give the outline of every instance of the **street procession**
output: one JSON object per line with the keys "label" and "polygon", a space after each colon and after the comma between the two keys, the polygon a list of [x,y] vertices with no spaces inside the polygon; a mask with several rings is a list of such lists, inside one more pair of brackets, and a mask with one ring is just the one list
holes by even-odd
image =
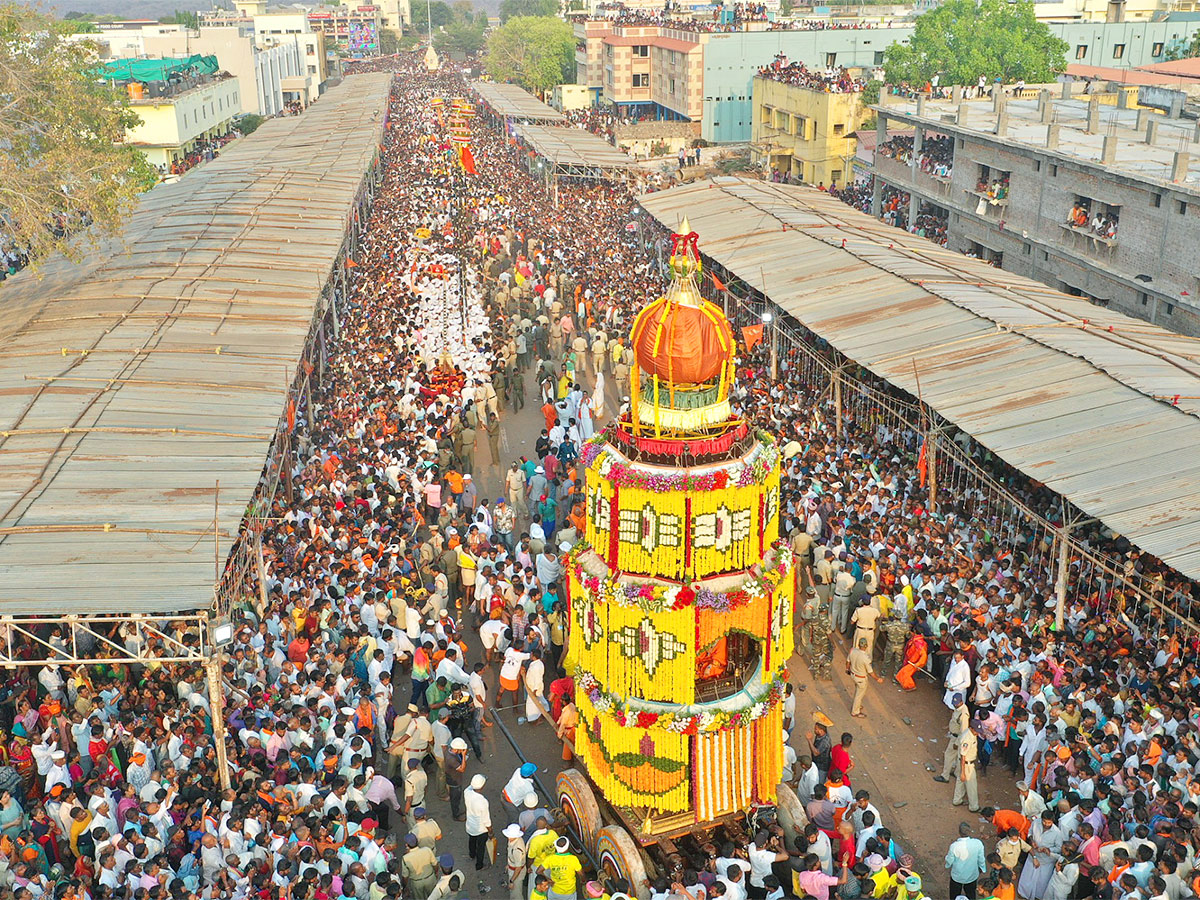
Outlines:
{"label": "street procession", "polygon": [[[345,63],[344,81],[292,119],[276,118],[161,190],[208,192],[213,206],[170,231],[182,204],[145,200],[114,267],[186,247],[196,262],[133,284],[104,267],[78,288],[123,304],[92,341],[82,303],[37,309],[0,291],[10,363],[30,332],[49,336],[39,356],[63,368],[21,370],[20,412],[2,425],[6,599],[0,599],[0,900],[779,900],[1182,900],[1200,895],[1200,609],[1193,609],[1194,497],[1181,495],[1183,476],[1140,463],[1152,405],[1164,453],[1187,457],[1194,347],[1099,307],[1077,337],[1049,287],[1004,322],[993,318],[1031,283],[943,249],[857,212],[833,190],[701,169],[706,149],[680,149],[679,165],[568,164],[545,149],[547,127],[599,140],[621,124],[598,112],[546,127],[533,96],[512,105],[461,56],[424,47]],[[290,165],[321,170],[312,180],[246,175],[281,127],[302,137]],[[183,330],[159,325],[160,278],[189,280]],[[848,96],[863,84],[793,63],[791,81]],[[178,464],[189,477],[124,520],[122,510]],[[195,558],[210,584],[186,602],[170,566]],[[51,571],[84,560],[125,570],[114,585]],[[263,268],[229,259],[253,228],[283,230],[250,254]],[[66,291],[54,266],[2,290]],[[239,237],[217,232],[250,196],[255,204]],[[195,402],[153,403],[152,388],[194,390]],[[266,459],[251,444],[252,414],[269,423]],[[1035,401],[1087,428],[1076,442]],[[225,472],[226,458],[248,460],[249,481]],[[239,358],[261,375],[223,382]],[[224,265],[231,299],[207,295]],[[132,360],[96,375],[107,353]],[[199,525],[171,524],[186,505]]]}

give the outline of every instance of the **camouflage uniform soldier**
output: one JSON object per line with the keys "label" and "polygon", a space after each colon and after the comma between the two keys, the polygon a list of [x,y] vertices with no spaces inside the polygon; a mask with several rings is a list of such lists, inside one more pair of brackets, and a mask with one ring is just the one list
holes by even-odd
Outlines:
{"label": "camouflage uniform soldier", "polygon": [[882,662],[880,668],[880,675],[890,674],[894,676],[902,666],[904,649],[909,629],[905,622],[896,618],[889,618],[879,625],[885,639]]}
{"label": "camouflage uniform soldier", "polygon": [[822,680],[830,680],[833,655],[831,635],[832,628],[829,606],[823,604],[816,612],[811,621],[812,647],[809,666],[814,678]]}
{"label": "camouflage uniform soldier", "polygon": [[798,646],[804,653],[809,653],[813,646],[812,642],[811,625],[816,616],[819,605],[819,598],[814,588],[810,587],[801,596],[801,600],[797,609]]}

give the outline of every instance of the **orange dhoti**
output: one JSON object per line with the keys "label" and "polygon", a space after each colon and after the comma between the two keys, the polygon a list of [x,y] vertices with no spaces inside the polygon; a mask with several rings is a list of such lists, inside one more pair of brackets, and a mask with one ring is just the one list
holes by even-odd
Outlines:
{"label": "orange dhoti", "polygon": [[928,652],[925,640],[919,636],[915,636],[909,641],[904,654],[904,664],[896,675],[896,679],[904,690],[915,690],[915,673],[924,666],[928,659]]}

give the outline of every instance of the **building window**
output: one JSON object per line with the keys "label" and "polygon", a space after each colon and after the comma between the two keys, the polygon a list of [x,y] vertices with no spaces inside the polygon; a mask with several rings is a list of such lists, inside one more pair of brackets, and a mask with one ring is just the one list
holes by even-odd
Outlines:
{"label": "building window", "polygon": [[649,50],[648,45],[636,45],[632,47],[632,55],[636,58],[648,58],[649,54]]}
{"label": "building window", "polygon": [[1051,177],[1056,177],[1057,175],[1058,168],[1056,164],[1050,164],[1049,169],[1049,173]]}
{"label": "building window", "polygon": [[836,52],[830,52],[826,54],[826,67],[831,68],[836,66]]}
{"label": "building window", "polygon": [[879,66],[884,64],[884,51],[874,51],[874,65]]}
{"label": "building window", "polygon": [[1162,196],[1159,194],[1151,194],[1151,203],[1152,207],[1157,208],[1161,207]]}
{"label": "building window", "polygon": [[1032,249],[1032,245],[1028,243],[1024,243],[1023,247],[1023,251],[1025,255],[1031,255]]}
{"label": "building window", "polygon": [[1041,168],[1041,164],[1040,160],[1033,160],[1033,168],[1034,172],[1039,172]]}
{"label": "building window", "polygon": [[1174,310],[1174,304],[1170,303],[1165,303],[1165,311],[1168,316],[1172,315]]}
{"label": "building window", "polygon": [[669,81],[669,92],[673,95],[676,91],[676,79],[672,78]]}
{"label": "building window", "polygon": [[1148,296],[1145,292],[1140,292],[1138,296],[1139,296],[1140,305],[1144,306],[1148,305]]}
{"label": "building window", "polygon": [[1164,46],[1164,42],[1153,42],[1151,53],[1152,57],[1158,57],[1163,54]]}
{"label": "building window", "polygon": [[838,123],[833,126],[833,132],[835,136],[843,136],[845,127],[843,123]]}
{"label": "building window", "polygon": [[1122,59],[1125,51],[1125,43],[1117,43],[1119,44],[1114,44],[1112,58],[1115,59]]}
{"label": "building window", "polygon": [[1076,59],[1078,60],[1086,58],[1088,53],[1088,45],[1084,44],[1076,46]]}
{"label": "building window", "polygon": [[633,87],[638,88],[649,87],[649,73],[633,74]]}
{"label": "building window", "polygon": [[1180,214],[1187,214],[1187,205],[1186,201],[1179,200],[1177,203],[1177,212]]}

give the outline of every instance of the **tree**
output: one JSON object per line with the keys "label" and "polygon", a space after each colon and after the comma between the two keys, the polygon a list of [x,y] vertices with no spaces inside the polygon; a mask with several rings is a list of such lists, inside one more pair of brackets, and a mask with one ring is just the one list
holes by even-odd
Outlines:
{"label": "tree", "polygon": [[[126,131],[140,122],[123,93],[96,79],[97,47],[90,42],[65,41],[50,18],[26,7],[6,2],[0,6],[0,130],[5,150],[0,155],[0,220],[12,241],[27,251],[34,262],[58,249],[77,259],[86,244],[117,232],[139,193],[156,183],[157,175],[137,149],[123,143]],[[73,242],[70,237],[83,229],[89,237],[83,242]]]}
{"label": "tree", "polygon": [[198,30],[199,26],[199,19],[198,15],[195,11],[177,10],[171,15],[160,18],[160,23],[167,24],[178,24],[183,25],[192,30]]}
{"label": "tree", "polygon": [[510,19],[520,17],[548,17],[557,15],[559,8],[559,0],[502,0],[499,7],[499,17],[501,24],[507,23]]}
{"label": "tree", "polygon": [[943,5],[918,17],[909,44],[892,43],[885,52],[885,68],[889,82],[921,85],[940,74],[942,84],[973,85],[982,75],[989,83],[999,76],[1005,83],[1021,80],[1031,83],[1049,83],[1064,67],[1068,44],[1053,35],[1046,24],[1036,21],[1033,0],[948,0]]}
{"label": "tree", "polygon": [[484,23],[469,21],[457,20],[445,28],[443,37],[437,40],[438,47],[450,51],[455,51],[470,54],[478,53],[485,46]]}
{"label": "tree", "polygon": [[432,15],[433,27],[439,28],[449,24],[454,20],[454,15],[449,5],[441,0],[436,0],[430,4],[427,11],[427,4],[421,0],[414,0],[411,7],[412,11],[413,28],[425,32],[428,28],[429,16]]}
{"label": "tree", "polygon": [[378,34],[379,49],[380,55],[393,55],[399,51],[399,37],[396,32],[389,28],[382,28]]}
{"label": "tree", "polygon": [[484,65],[489,75],[496,80],[517,82],[532,92],[543,92],[560,83],[572,83],[574,79],[574,64],[575,42],[571,26],[562,20],[551,17],[515,17],[488,36]]}
{"label": "tree", "polygon": [[1200,57],[1200,31],[1196,31],[1188,42],[1177,40],[1168,45],[1164,54],[1164,61],[1171,61],[1186,58]]}
{"label": "tree", "polygon": [[264,116],[254,113],[243,114],[237,121],[236,124],[237,129],[243,136],[251,134],[259,128],[266,120]]}

